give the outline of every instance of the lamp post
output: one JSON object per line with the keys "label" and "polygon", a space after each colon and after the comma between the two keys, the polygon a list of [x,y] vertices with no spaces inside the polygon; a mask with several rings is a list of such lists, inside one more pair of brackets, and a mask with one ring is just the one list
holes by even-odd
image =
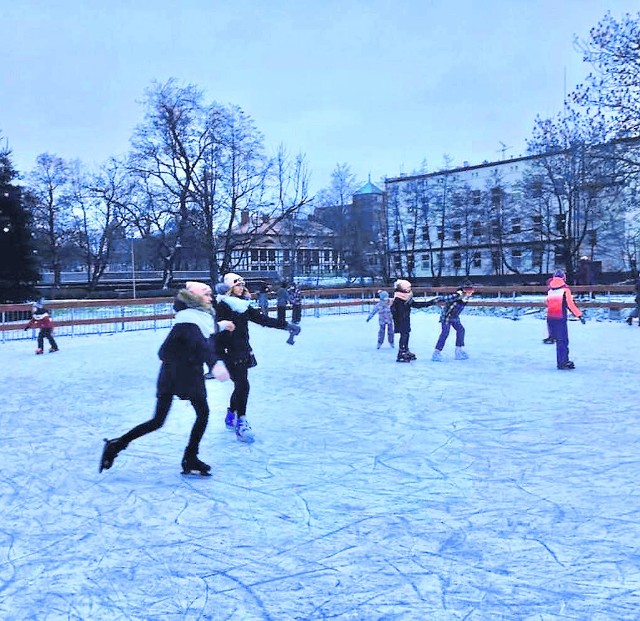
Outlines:
{"label": "lamp post", "polygon": [[131,257],[132,275],[132,279],[133,299],[136,299],[136,282],[135,263],[134,240],[132,236],[131,243]]}

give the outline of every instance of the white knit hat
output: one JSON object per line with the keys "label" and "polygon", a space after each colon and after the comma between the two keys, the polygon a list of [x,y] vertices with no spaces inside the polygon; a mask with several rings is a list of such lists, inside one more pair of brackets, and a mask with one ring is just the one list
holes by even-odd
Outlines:
{"label": "white knit hat", "polygon": [[244,287],[245,282],[243,278],[239,275],[235,273],[227,273],[223,279],[224,284],[230,289],[235,285],[243,285]]}

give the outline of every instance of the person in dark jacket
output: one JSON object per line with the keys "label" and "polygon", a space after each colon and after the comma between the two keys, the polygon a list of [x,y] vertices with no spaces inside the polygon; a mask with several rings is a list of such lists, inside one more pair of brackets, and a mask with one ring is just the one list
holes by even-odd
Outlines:
{"label": "person in dark jacket", "polygon": [[455,293],[438,296],[432,300],[435,303],[443,302],[444,303],[439,320],[441,324],[441,332],[432,355],[432,361],[442,361],[441,353],[450,332],[452,326],[456,332],[455,353],[455,360],[464,360],[468,358],[468,354],[464,350],[465,340],[464,342],[465,330],[460,320],[460,315],[474,291],[473,284],[466,280],[456,291]]}
{"label": "person in dark jacket", "polygon": [[226,294],[217,296],[217,314],[220,319],[232,321],[235,326],[235,331],[219,333],[215,339],[217,356],[224,360],[234,386],[225,420],[227,428],[235,431],[237,439],[244,442],[251,442],[255,439],[253,432],[246,418],[246,412],[250,387],[248,379],[248,370],[258,364],[250,344],[248,323],[252,322],[265,327],[288,330],[292,336],[301,332],[298,324],[288,323],[282,318],[272,318],[264,315],[252,304],[243,278],[236,273],[229,273],[224,276],[223,283],[227,290]]}
{"label": "person in dark jacket", "polygon": [[281,321],[286,321],[286,312],[287,306],[289,302],[289,294],[287,288],[287,283],[283,281],[280,287],[276,292],[276,299],[277,319]]}
{"label": "person in dark jacket", "polygon": [[409,341],[411,329],[410,314],[412,308],[425,308],[430,306],[435,302],[431,301],[416,301],[413,296],[412,287],[411,283],[407,280],[403,279],[397,279],[394,284],[394,296],[391,308],[394,326],[394,332],[399,334],[399,349],[396,360],[398,362],[410,362],[417,358],[409,349]]}
{"label": "person in dark jacket", "polygon": [[[167,417],[174,396],[190,401],[196,413],[196,418],[181,462],[184,475],[196,470],[202,475],[209,475],[210,466],[198,459],[199,446],[207,425],[209,413],[202,365],[211,359],[213,343],[212,336],[220,331],[231,332],[236,328],[231,321],[216,321],[212,305],[212,292],[210,287],[203,283],[191,281],[177,295],[174,305],[176,312],[174,325],[159,350],[158,355],[162,362],[157,382],[157,401],[153,418],[135,427],[120,437],[105,441],[100,467],[100,472],[111,467],[116,456],[134,440],[162,427]],[[223,362],[218,360],[213,367],[216,378],[222,381],[228,379],[229,375]]]}
{"label": "person in dark jacket", "polygon": [[34,354],[39,355],[43,354],[44,348],[44,338],[48,340],[50,347],[49,352],[52,353],[59,351],[58,346],[53,336],[53,323],[51,319],[49,310],[45,308],[40,304],[35,303],[32,309],[32,317],[24,329],[36,328],[40,330],[37,337],[37,348]]}

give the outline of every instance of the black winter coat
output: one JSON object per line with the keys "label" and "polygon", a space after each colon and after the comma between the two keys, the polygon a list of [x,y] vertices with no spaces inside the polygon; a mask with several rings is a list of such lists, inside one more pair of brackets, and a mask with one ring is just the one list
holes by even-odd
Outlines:
{"label": "black winter coat", "polygon": [[242,365],[248,368],[254,366],[256,362],[250,345],[248,323],[252,322],[262,326],[286,330],[287,322],[263,315],[259,309],[252,305],[250,300],[229,295],[219,297],[216,306],[217,321],[228,320],[235,324],[235,330],[231,332],[227,331],[221,331],[215,336],[216,352],[217,356],[223,359],[227,366]]}
{"label": "black winter coat", "polygon": [[394,322],[394,333],[407,334],[411,329],[410,316],[411,308],[424,308],[434,305],[434,300],[424,301],[416,301],[412,296],[406,301],[399,297],[394,297],[391,307],[391,310]]}
{"label": "black winter coat", "polygon": [[193,400],[207,399],[203,371],[203,364],[211,359],[211,346],[209,340],[205,338],[197,325],[190,323],[181,323],[173,326],[169,334],[159,349],[158,355],[162,362],[157,382],[157,395],[166,394],[177,395],[180,399]]}

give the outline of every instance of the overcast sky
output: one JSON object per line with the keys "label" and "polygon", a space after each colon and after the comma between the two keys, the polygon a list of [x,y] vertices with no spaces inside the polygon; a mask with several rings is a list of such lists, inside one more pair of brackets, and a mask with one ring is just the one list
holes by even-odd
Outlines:
{"label": "overcast sky", "polygon": [[2,61],[0,65],[0,131],[13,152],[14,165],[23,173],[33,167],[37,154],[47,152],[93,164],[127,151],[133,127],[143,119],[142,92],[155,80],[161,82],[173,77],[183,84],[194,84],[204,90],[207,100],[238,105],[253,118],[271,150],[282,142],[291,153],[306,153],[313,192],[328,185],[336,163],[347,163],[360,181],[381,179],[415,171],[425,159],[430,169],[440,168],[447,153],[457,165],[523,154],[537,114],[550,117],[561,110],[565,91],[570,91],[589,71],[574,46],[574,35],[584,38],[609,10],[615,17],[638,12],[637,0],[289,0],[111,0],[99,3],[80,0],[1,0],[0,9],[2,28]]}

